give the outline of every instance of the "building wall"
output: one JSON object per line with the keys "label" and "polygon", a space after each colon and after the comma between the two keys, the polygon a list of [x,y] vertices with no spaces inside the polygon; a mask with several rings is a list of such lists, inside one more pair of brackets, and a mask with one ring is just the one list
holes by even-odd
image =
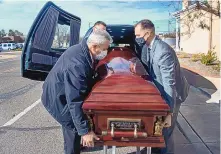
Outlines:
{"label": "building wall", "polygon": [[217,56],[219,59],[220,60],[221,60],[220,47],[220,18],[216,17],[218,16],[213,15],[212,30],[212,47],[215,47],[214,51],[216,52]]}
{"label": "building wall", "polygon": [[[189,19],[186,17],[188,12],[184,12],[186,13],[182,13],[180,17],[181,21],[180,28],[181,37],[180,35],[180,47],[181,51],[194,54],[201,53],[207,53],[209,49],[210,41],[210,31],[207,29],[203,29],[199,27],[198,28],[199,22],[200,21],[196,19],[191,25],[192,27],[188,30],[188,26],[184,25],[186,19],[187,20]],[[214,21],[213,19],[212,26],[212,47],[215,46],[215,51],[217,54],[217,56],[220,60],[220,19],[214,15],[213,14]],[[210,23],[210,13],[204,12],[206,11],[200,11],[203,12],[204,16],[201,16],[201,21],[204,20],[204,21],[209,27]],[[188,31],[191,31],[190,32],[190,34],[182,34]],[[216,17],[216,21],[215,19]]]}
{"label": "building wall", "polygon": [[[188,13],[190,12],[185,12],[181,14],[180,19],[181,19],[180,30],[181,35],[180,38],[180,47],[181,51],[183,48],[183,52],[192,53],[194,54],[199,53],[207,53],[207,52],[209,48],[209,32],[210,31],[199,28],[198,29],[199,21],[197,21],[197,20],[192,23],[189,24],[187,14]],[[204,19],[201,20],[205,20],[206,23],[209,24],[209,18],[203,17]],[[187,25],[190,25],[190,30],[189,28]]]}

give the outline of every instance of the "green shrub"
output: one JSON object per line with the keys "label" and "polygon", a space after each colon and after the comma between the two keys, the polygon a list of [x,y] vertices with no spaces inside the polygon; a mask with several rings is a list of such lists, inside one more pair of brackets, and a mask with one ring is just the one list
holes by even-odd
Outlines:
{"label": "green shrub", "polygon": [[217,65],[213,66],[213,69],[220,72],[221,71],[220,68],[220,63],[221,63],[220,61]]}
{"label": "green shrub", "polygon": [[212,51],[214,50],[209,50],[207,54],[202,54],[201,60],[201,64],[202,63],[206,65],[210,65],[217,60],[217,57],[215,52]]}
{"label": "green shrub", "polygon": [[201,60],[202,56],[202,54],[200,53],[198,54],[196,54],[192,55],[191,60],[194,62]]}
{"label": "green shrub", "polygon": [[21,51],[23,49],[13,49],[13,51]]}
{"label": "green shrub", "polygon": [[180,53],[176,56],[179,58],[190,58],[189,54],[188,54],[184,52]]}

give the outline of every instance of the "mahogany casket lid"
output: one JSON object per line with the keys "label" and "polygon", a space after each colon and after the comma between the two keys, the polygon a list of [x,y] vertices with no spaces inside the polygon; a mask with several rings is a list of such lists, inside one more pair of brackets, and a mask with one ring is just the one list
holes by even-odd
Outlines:
{"label": "mahogany casket lid", "polygon": [[161,96],[160,92],[158,90],[152,82],[146,80],[141,77],[134,74],[124,73],[116,73],[118,74],[113,74],[100,81],[96,83],[91,92],[83,104],[83,110],[98,110],[117,111],[115,110],[124,111],[161,111],[165,112],[169,111],[169,107]]}

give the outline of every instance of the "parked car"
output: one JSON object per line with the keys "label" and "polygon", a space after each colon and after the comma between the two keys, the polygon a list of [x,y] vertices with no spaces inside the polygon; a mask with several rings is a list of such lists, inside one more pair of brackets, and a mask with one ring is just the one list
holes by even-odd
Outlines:
{"label": "parked car", "polygon": [[24,45],[24,43],[18,43],[16,44],[17,48],[18,49],[22,49]]}
{"label": "parked car", "polygon": [[16,44],[14,43],[1,43],[1,46],[3,50],[12,50],[16,49]]}
{"label": "parked car", "polygon": [[[59,36],[55,36],[56,27],[58,27],[57,24],[60,24],[68,26],[70,31],[70,37],[71,35],[69,46],[75,45],[75,44],[79,43],[79,39],[81,20],[80,18],[65,11],[51,2],[47,2],[43,7],[37,16],[29,31],[23,50],[21,58],[21,65],[22,77],[23,77],[35,80],[45,80],[48,73],[52,68],[58,59],[63,53],[67,49],[63,48],[60,48],[59,44],[57,43],[58,39],[55,39]],[[113,43],[110,48],[115,47],[120,44],[125,44],[135,52],[135,40],[134,29],[133,25],[107,25],[107,30],[113,38]],[[92,28],[90,28],[85,36],[92,32]],[[57,20],[47,20],[49,16],[51,19],[59,19]],[[47,27],[47,31],[43,30]]]}
{"label": "parked car", "polygon": [[0,44],[0,52],[4,51],[3,50]]}

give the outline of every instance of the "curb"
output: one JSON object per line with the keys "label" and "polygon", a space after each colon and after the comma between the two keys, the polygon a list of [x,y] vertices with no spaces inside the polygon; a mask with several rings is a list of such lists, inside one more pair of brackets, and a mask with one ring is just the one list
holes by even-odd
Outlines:
{"label": "curb", "polygon": [[192,88],[198,92],[199,92],[203,95],[209,98],[211,98],[211,94],[204,90],[198,87],[199,88],[192,86]]}
{"label": "curb", "polygon": [[180,64],[181,67],[188,70],[189,71],[197,75],[202,75],[200,76],[206,77],[219,78],[221,77],[219,74],[219,76],[215,76],[205,75],[205,73],[199,73],[199,71],[197,71],[197,70],[187,66],[188,65],[182,64]]}
{"label": "curb", "polygon": [[[184,71],[189,72],[189,77],[188,82],[193,84],[191,84],[191,85],[197,88],[208,95],[208,93],[204,90],[199,88],[202,86],[204,86],[203,82],[201,86],[200,79],[201,81],[202,79],[200,78],[203,78],[207,80],[212,83],[214,87],[213,88],[211,87],[204,87],[210,89],[217,88],[215,89],[220,89],[221,77],[221,76],[213,76],[203,73],[202,73],[197,70],[185,65],[181,64],[180,65],[181,69],[186,70]],[[198,76],[199,78],[200,80],[198,80]]]}

